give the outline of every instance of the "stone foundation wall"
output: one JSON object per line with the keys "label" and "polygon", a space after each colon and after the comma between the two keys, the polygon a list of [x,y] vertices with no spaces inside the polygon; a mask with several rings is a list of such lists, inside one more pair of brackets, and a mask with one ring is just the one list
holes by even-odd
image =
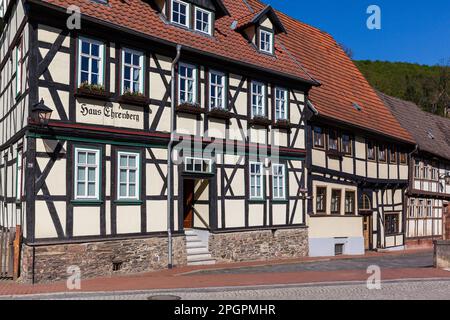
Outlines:
{"label": "stone foundation wall", "polygon": [[[167,246],[167,238],[150,238],[148,239],[120,240],[79,244],[52,245],[35,247],[34,278],[36,283],[43,283],[64,280],[68,278],[67,270],[68,266],[78,266],[81,271],[81,279],[114,275],[156,271],[167,268],[168,261]],[[33,248],[24,244],[22,252],[22,265],[21,282],[31,283],[33,274]],[[173,261],[176,266],[187,265],[186,242],[185,237],[173,237]],[[122,263],[119,271],[113,271],[113,263]]]}
{"label": "stone foundation wall", "polygon": [[209,250],[213,257],[218,263],[266,260],[275,259],[288,259],[308,256],[308,231],[305,227],[300,229],[293,229],[270,231],[272,230],[254,231],[218,234],[211,234],[209,238]]}
{"label": "stone foundation wall", "polygon": [[450,241],[446,240],[447,241],[435,241],[434,244],[434,264],[435,268],[444,269],[450,269]]}

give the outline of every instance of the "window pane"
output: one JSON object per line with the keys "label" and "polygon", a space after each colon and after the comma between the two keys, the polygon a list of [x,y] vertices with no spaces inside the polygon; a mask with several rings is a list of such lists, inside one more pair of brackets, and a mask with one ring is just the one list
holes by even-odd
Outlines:
{"label": "window pane", "polygon": [[81,57],[81,69],[82,71],[86,71],[86,73],[89,69],[89,59],[86,57]]}
{"label": "window pane", "polygon": [[96,154],[94,153],[89,153],[88,156],[88,164],[92,164],[90,165],[96,164]]}
{"label": "window pane", "polygon": [[122,169],[121,171],[120,169],[119,181],[122,182],[126,182],[127,180],[127,170]]}
{"label": "window pane", "polygon": [[85,183],[81,182],[78,182],[77,185],[77,196],[84,196],[85,194]]}
{"label": "window pane", "polygon": [[81,46],[81,51],[84,55],[85,54],[89,55],[90,53],[90,44],[88,42],[84,41],[82,41]]}
{"label": "window pane", "polygon": [[97,181],[96,180],[96,169],[94,168],[89,168],[88,171],[88,181],[93,182]]}
{"label": "window pane", "polygon": [[92,44],[91,47],[92,52],[91,53],[92,56],[99,57],[99,52],[100,48],[98,44]]}
{"label": "window pane", "polygon": [[85,181],[86,168],[82,167],[79,167],[78,169],[77,176],[77,180],[80,181]]}
{"label": "window pane", "polygon": [[120,158],[120,166],[123,167],[127,167],[127,156],[123,155],[121,155]]}
{"label": "window pane", "polygon": [[136,156],[130,156],[129,159],[129,167],[136,167]]}
{"label": "window pane", "polygon": [[129,191],[129,196],[131,197],[135,197],[136,195],[136,186],[134,184],[130,184]]}
{"label": "window pane", "polygon": [[88,196],[93,197],[91,196],[95,196],[95,183],[88,183]]}
{"label": "window pane", "polygon": [[135,170],[131,170],[129,173],[129,183],[135,183],[136,181],[136,172]]}
{"label": "window pane", "polygon": [[78,152],[78,164],[86,164],[86,153],[82,152]]}
{"label": "window pane", "polygon": [[134,54],[133,57],[133,65],[136,66],[140,66],[140,55],[138,54]]}
{"label": "window pane", "polygon": [[126,184],[120,184],[119,191],[120,198],[121,197],[126,197],[127,195],[127,189]]}

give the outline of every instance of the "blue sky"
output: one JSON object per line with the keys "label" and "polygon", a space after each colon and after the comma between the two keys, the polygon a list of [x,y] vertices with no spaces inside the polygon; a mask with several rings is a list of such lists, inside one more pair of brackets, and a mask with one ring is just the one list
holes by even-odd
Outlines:
{"label": "blue sky", "polygon": [[[444,60],[450,60],[450,0],[375,0],[371,1],[363,0],[262,0],[277,9],[329,33],[339,42],[352,49],[355,59],[379,60],[409,62],[432,65],[438,64]],[[366,21],[369,16],[366,12],[369,5],[378,5],[381,10],[381,30],[369,30],[366,26]]]}

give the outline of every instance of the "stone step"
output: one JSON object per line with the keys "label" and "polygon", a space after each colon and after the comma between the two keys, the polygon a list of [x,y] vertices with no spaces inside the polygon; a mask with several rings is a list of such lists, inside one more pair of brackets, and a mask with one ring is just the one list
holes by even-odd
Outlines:
{"label": "stone step", "polygon": [[191,248],[187,248],[187,255],[190,256],[201,255],[206,254],[204,255],[209,254],[209,250],[204,245],[203,247]]}
{"label": "stone step", "polygon": [[189,249],[206,248],[206,246],[202,243],[204,242],[199,241],[195,241],[193,242],[189,242],[186,244],[186,248]]}
{"label": "stone step", "polygon": [[188,262],[187,265],[190,266],[196,266],[211,265],[215,265],[216,263],[217,262],[213,259],[211,260],[198,261],[192,262]]}
{"label": "stone step", "polygon": [[188,264],[189,262],[193,262],[204,261],[213,260],[211,254],[207,253],[205,254],[200,254],[192,255],[188,255],[187,258]]}
{"label": "stone step", "polygon": [[201,239],[197,237],[196,238],[192,237],[188,238],[186,240],[187,243],[203,243]]}
{"label": "stone step", "polygon": [[197,235],[195,231],[191,230],[185,230],[185,234],[188,235]]}

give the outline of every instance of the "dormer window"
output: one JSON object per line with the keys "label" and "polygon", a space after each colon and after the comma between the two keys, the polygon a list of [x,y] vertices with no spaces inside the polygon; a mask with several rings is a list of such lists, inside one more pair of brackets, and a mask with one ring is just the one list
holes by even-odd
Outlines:
{"label": "dormer window", "polygon": [[195,9],[195,30],[206,34],[211,35],[211,34],[212,26],[211,28],[212,21],[211,16],[211,12],[207,11],[197,7]]}
{"label": "dormer window", "polygon": [[155,2],[156,11],[159,10],[171,24],[181,27],[203,34],[213,36],[214,34],[214,26],[215,20],[230,14],[221,0],[159,0]]}
{"label": "dormer window", "polygon": [[189,28],[190,22],[189,24],[189,19],[190,5],[187,3],[182,1],[176,0],[172,0],[172,3],[171,22]]}
{"label": "dormer window", "polygon": [[273,32],[266,30],[262,30],[261,28],[260,32],[260,36],[259,47],[260,51],[261,51],[265,53],[273,54]]}

